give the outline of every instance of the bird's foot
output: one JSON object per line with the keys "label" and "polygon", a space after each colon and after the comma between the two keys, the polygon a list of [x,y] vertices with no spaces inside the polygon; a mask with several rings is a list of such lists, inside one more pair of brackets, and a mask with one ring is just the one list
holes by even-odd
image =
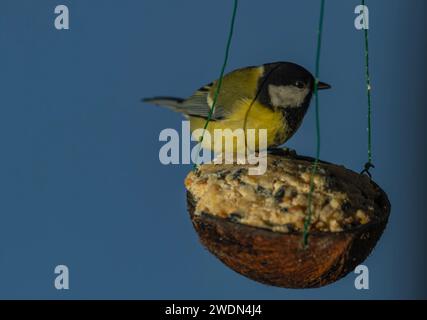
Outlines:
{"label": "bird's foot", "polygon": [[267,150],[268,154],[287,157],[292,157],[292,158],[297,156],[297,154],[295,150],[290,148],[285,147],[283,148],[278,148],[274,147],[272,148],[268,148]]}

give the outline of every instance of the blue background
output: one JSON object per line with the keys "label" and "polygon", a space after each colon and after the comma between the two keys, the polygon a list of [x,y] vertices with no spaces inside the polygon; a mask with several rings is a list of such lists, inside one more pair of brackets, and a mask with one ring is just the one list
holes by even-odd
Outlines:
{"label": "blue background", "polygon": [[[195,89],[219,76],[232,8],[231,0],[64,1],[0,0],[0,298],[139,298],[289,299],[300,298],[427,298],[425,180],[426,94],[425,86],[427,1],[369,1],[371,65],[373,88],[373,128],[374,178],[387,192],[392,203],[392,211],[388,227],[373,253],[365,262],[370,271],[370,290],[359,291],[354,288],[354,273],[323,289],[289,290],[262,285],[240,276],[223,265],[200,245],[186,212],[184,179],[191,165],[163,166],[158,159],[160,131],[165,128],[180,128],[181,115],[140,103],[139,98],[156,95],[188,96]],[[327,0],[321,66],[321,79],[333,85],[333,90],[321,92],[322,159],[359,171],[367,158],[366,113],[367,107],[364,80],[363,33],[354,28],[354,8],[360,1]],[[319,1],[248,0],[240,2],[228,70],[280,60],[292,61],[314,70],[316,35],[319,11]],[[312,105],[301,129],[287,144],[302,154],[313,155],[315,150],[314,109]],[[54,7],[60,4],[69,5],[71,30],[58,31],[54,27]],[[54,266],[65,263],[70,269],[70,291],[54,289]]]}

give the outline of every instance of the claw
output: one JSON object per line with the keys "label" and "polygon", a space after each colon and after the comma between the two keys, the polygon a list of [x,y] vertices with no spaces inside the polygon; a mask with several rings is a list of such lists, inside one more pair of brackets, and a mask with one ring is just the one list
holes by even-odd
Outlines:
{"label": "claw", "polygon": [[286,148],[271,148],[267,149],[268,154],[276,155],[281,156],[296,157],[297,155],[296,151],[294,149]]}

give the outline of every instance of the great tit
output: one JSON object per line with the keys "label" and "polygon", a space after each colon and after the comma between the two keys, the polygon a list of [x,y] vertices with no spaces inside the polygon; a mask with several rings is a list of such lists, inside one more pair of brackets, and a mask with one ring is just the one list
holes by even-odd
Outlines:
{"label": "great tit", "polygon": [[[225,75],[223,79],[211,119],[206,129],[214,137],[214,129],[253,129],[257,130],[262,129],[267,129],[267,148],[273,148],[283,144],[294,134],[299,127],[308,109],[314,88],[315,80],[312,74],[304,68],[294,63],[288,62],[277,62],[264,64],[260,66],[253,66],[237,69]],[[144,102],[164,106],[181,113],[190,120],[190,127],[194,136],[194,130],[204,127],[214,100],[218,80],[199,88],[193,95],[186,99],[170,97],[158,97],[142,99]],[[318,81],[318,90],[331,88],[328,84]],[[209,143],[201,144],[208,149],[212,149],[213,144]],[[259,146],[256,141],[254,146]]]}

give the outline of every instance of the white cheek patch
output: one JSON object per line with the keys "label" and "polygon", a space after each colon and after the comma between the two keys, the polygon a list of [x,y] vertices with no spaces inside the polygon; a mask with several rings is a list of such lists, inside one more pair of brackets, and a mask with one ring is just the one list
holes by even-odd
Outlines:
{"label": "white cheek patch", "polygon": [[271,84],[268,86],[268,90],[271,102],[274,107],[300,107],[304,101],[306,96],[309,92],[309,88],[298,88],[292,85],[286,86],[276,86]]}

